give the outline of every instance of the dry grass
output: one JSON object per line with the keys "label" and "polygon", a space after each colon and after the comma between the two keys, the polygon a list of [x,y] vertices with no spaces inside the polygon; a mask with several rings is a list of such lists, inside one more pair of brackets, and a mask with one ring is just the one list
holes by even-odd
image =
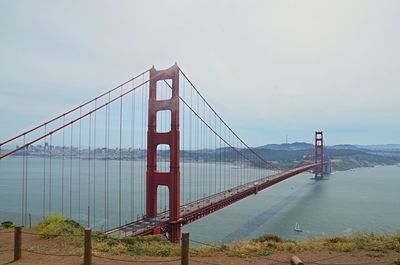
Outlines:
{"label": "dry grass", "polygon": [[[267,256],[282,251],[294,253],[298,252],[311,251],[350,252],[356,250],[363,250],[367,251],[369,256],[379,258],[388,250],[400,253],[400,233],[396,233],[387,235],[376,235],[372,233],[370,234],[354,234],[351,236],[343,236],[320,238],[316,238],[306,241],[295,241],[282,239],[273,235],[264,235],[250,241],[239,241],[228,244],[218,244],[214,246],[199,246],[190,248],[191,256],[214,256],[218,254],[224,254],[230,257],[244,257]],[[165,237],[161,236],[129,237],[121,239],[111,238],[100,233],[93,233],[93,251],[96,253],[107,253],[111,255],[154,256],[180,256],[180,246],[169,242]],[[83,236],[83,228],[79,226],[76,222],[66,220],[59,216],[50,216],[49,218],[40,223],[36,229],[39,232],[41,240],[62,240],[65,244],[57,244],[58,251],[63,252],[62,247],[70,251],[74,249],[81,251],[83,244],[83,237],[77,237],[78,234]],[[58,238],[57,234],[63,234],[64,236]],[[28,248],[35,248],[35,246],[25,246]]]}
{"label": "dry grass", "polygon": [[355,234],[351,236],[341,236],[335,237],[317,238],[302,242],[288,240],[278,239],[274,236],[270,236],[266,235],[251,241],[238,241],[224,246],[223,251],[226,255],[241,256],[254,256],[265,255],[280,251],[285,251],[295,253],[305,251],[319,251],[348,252],[356,250],[363,250],[370,251],[370,256],[382,256],[378,253],[384,253],[389,250],[392,250],[400,253],[400,233],[386,235],[364,234]]}
{"label": "dry grass", "polygon": [[[352,236],[344,236],[321,238],[317,238],[306,241],[295,241],[265,237],[249,241],[238,241],[227,244],[219,244],[214,246],[197,246],[190,249],[190,255],[195,256],[210,257],[222,253],[230,257],[239,257],[243,258],[259,256],[267,256],[277,252],[283,251],[292,253],[308,251],[350,252],[356,250],[364,250],[368,251],[368,256],[379,258],[388,250],[396,251],[400,253],[400,234],[385,235],[363,234],[356,234]],[[107,253],[113,255],[152,256],[180,256],[180,246],[169,242],[164,236],[149,236],[118,239],[110,238],[96,233],[93,237],[93,251],[99,253]],[[72,239],[69,241],[77,247],[81,247],[81,244]]]}

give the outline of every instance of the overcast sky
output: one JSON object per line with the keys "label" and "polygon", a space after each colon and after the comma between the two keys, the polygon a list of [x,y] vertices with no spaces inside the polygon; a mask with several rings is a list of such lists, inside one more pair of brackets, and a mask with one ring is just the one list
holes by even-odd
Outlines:
{"label": "overcast sky", "polygon": [[177,62],[226,121],[251,145],[284,142],[287,133],[290,141],[311,141],[315,130],[324,129],[327,144],[350,143],[364,144],[381,143],[400,143],[400,1],[350,1],[298,1],[167,1],[0,1],[0,141],[10,137],[103,92],[154,65],[158,68],[165,68]]}

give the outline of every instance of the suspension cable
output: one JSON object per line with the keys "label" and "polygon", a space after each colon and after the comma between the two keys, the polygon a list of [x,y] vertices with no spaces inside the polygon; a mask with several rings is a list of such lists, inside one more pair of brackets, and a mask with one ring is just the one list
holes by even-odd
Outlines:
{"label": "suspension cable", "polygon": [[227,128],[242,142],[244,146],[245,146],[260,159],[264,162],[266,163],[268,162],[257,153],[249,146],[235,133],[231,127],[226,124],[226,123],[219,115],[214,109],[202,95],[199,91],[194,85],[188,78],[186,74],[183,72],[181,68],[179,68],[179,70],[185,78],[190,84],[201,98],[204,100],[207,105],[214,113]]}
{"label": "suspension cable", "polygon": [[9,139],[1,143],[0,142],[0,147],[12,141],[30,133],[44,126],[72,113],[81,108],[93,102],[98,99],[99,99],[112,92],[116,90],[122,86],[144,75],[151,70],[149,69],[140,74],[115,87],[112,89],[82,104],[60,115],[41,124],[16,136]]}

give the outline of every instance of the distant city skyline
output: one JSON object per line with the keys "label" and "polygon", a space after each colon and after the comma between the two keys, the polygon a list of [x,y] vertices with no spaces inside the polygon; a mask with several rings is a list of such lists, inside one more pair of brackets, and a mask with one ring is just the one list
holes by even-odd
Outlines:
{"label": "distant city skyline", "polygon": [[90,99],[154,65],[158,68],[165,68],[177,62],[217,111],[250,146],[258,146],[274,143],[295,142],[313,142],[314,130],[323,130],[326,144],[400,144],[400,78],[398,72],[400,68],[400,16],[400,1],[354,1],[184,1],[67,1],[57,2],[43,1],[16,1],[0,3],[0,55],[2,59],[0,63],[0,142],[47,120]]}

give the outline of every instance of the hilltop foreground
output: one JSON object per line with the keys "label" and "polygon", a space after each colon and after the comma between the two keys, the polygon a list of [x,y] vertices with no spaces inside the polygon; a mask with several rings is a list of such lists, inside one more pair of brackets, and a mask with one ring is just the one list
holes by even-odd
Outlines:
{"label": "hilltop foreground", "polygon": [[[400,233],[388,235],[362,234],[355,234],[351,236],[343,236],[313,239],[301,242],[285,240],[275,236],[265,235],[253,240],[236,242],[229,244],[203,245],[191,242],[190,257],[191,264],[230,264],[234,265],[247,264],[290,264],[290,259],[293,255],[297,255],[307,264],[327,265],[332,264],[385,264],[400,265]],[[12,264],[82,264],[83,257],[83,228],[73,221],[64,219],[59,216],[51,216],[33,229],[23,229],[22,240],[22,259]],[[93,251],[93,264],[125,264],[131,262],[138,264],[180,264],[180,246],[168,242],[163,236],[154,236],[119,239],[108,238],[96,232],[92,237]],[[0,232],[0,265],[7,264],[13,260],[13,228],[2,228]]]}

